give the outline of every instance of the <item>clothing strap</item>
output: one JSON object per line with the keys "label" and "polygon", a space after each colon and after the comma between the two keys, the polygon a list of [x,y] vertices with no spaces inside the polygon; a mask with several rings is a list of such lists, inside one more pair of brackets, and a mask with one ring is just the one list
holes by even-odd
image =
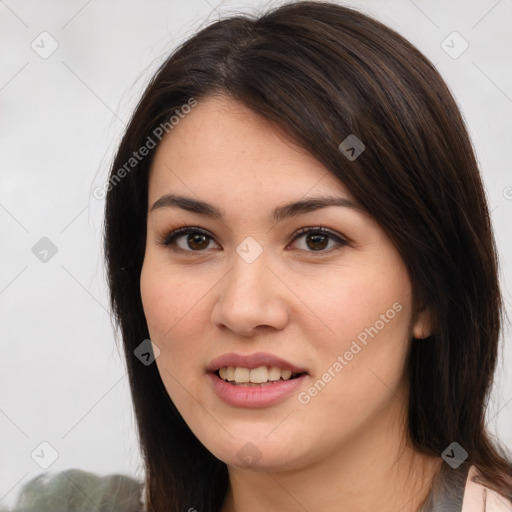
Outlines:
{"label": "clothing strap", "polygon": [[418,512],[461,512],[467,478],[470,466],[467,462],[454,469],[446,463],[444,461],[440,470],[434,479],[429,493],[424,503]]}

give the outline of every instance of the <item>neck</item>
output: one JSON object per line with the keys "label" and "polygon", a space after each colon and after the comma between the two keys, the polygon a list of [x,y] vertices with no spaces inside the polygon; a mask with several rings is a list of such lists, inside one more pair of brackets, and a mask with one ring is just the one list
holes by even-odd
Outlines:
{"label": "neck", "polygon": [[[288,471],[249,470],[228,466],[230,485],[221,512],[266,512],[274,510],[286,510],[292,512],[332,512],[366,512],[373,509],[382,512],[416,512],[426,499],[433,479],[440,469],[442,459],[422,454],[413,449],[405,433],[405,428],[399,428],[396,418],[401,416],[395,410],[388,413],[328,455],[312,464]],[[389,427],[395,421],[394,427]]]}

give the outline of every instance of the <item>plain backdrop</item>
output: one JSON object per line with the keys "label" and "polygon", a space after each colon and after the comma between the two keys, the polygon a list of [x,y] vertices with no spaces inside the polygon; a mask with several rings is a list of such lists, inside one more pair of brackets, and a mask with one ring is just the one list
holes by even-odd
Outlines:
{"label": "plain backdrop", "polygon": [[[56,472],[68,468],[79,468],[101,474],[120,472],[142,479],[139,451],[125,367],[114,338],[109,314],[101,246],[103,202],[92,195],[93,188],[105,182],[112,155],[127,120],[152,72],[171,50],[201,27],[237,10],[257,12],[269,2],[221,2],[213,0],[52,1],[42,0],[0,0],[0,53],[1,151],[0,220],[2,233],[0,275],[1,338],[0,471],[0,506],[12,506],[22,484],[44,471]],[[466,119],[481,167],[488,193],[502,266],[501,275],[508,315],[511,311],[512,245],[511,233],[512,205],[511,140],[512,130],[512,1],[381,0],[343,2],[375,17],[408,38],[436,65],[456,97]],[[489,427],[510,450],[512,443],[512,343],[508,326],[488,416]],[[46,469],[40,465],[54,462]]]}

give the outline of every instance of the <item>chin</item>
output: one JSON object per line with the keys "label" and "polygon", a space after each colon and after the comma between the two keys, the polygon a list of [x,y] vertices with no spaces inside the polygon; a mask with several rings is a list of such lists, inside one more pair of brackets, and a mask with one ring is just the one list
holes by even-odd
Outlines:
{"label": "chin", "polygon": [[301,465],[300,461],[304,457],[294,451],[297,445],[294,441],[286,444],[284,439],[269,440],[264,437],[260,438],[256,436],[251,437],[246,435],[242,438],[235,438],[227,445],[220,447],[214,447],[207,446],[208,450],[229,466],[239,469],[243,469],[257,471],[278,471],[289,469],[296,469]]}

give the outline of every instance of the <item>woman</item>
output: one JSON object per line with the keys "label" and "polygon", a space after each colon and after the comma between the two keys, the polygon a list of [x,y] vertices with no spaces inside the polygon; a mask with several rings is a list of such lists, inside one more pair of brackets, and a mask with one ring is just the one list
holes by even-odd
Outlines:
{"label": "woman", "polygon": [[156,73],[137,107],[115,157],[107,189],[105,245],[112,306],[122,334],[146,473],[145,509],[149,511],[371,510],[510,510],[512,506],[512,469],[506,453],[491,441],[484,424],[485,407],[496,362],[501,313],[495,249],[483,187],[467,132],[452,96],[435,68],[418,50],[392,30],[356,11],[329,3],[297,1],[255,18],[237,16],[209,25],[177,49]]}

